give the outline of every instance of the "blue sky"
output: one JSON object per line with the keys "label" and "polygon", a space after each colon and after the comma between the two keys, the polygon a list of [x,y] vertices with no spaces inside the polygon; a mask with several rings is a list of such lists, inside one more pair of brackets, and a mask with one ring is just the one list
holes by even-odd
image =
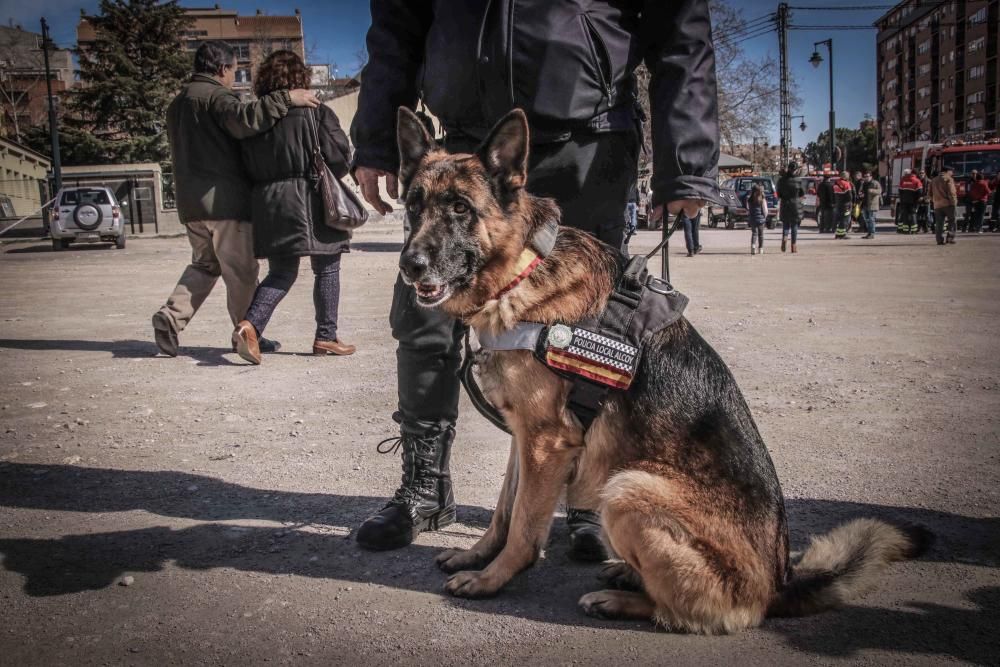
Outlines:
{"label": "blue sky", "polygon": [[[789,55],[792,73],[798,83],[803,105],[792,113],[806,115],[806,133],[799,132],[797,120],[793,126],[793,145],[803,146],[828,126],[828,79],[826,62],[816,71],[808,62],[814,42],[832,37],[834,41],[835,70],[835,96],[838,127],[856,127],[867,112],[875,116],[875,31],[794,30],[790,32]],[[302,11],[307,46],[317,62],[338,63],[342,75],[353,71],[357,51],[362,47],[369,20],[368,2],[361,0],[299,0],[295,2],[279,2],[272,0],[219,0],[222,6],[250,15],[259,8],[270,14],[291,13],[296,6]],[[52,26],[53,38],[62,46],[72,45],[75,40],[75,27],[82,9],[93,12],[98,0],[0,0],[0,19],[6,23],[9,19],[37,32],[40,17],[44,15]],[[869,25],[885,11],[886,0],[858,0],[855,5],[873,5],[875,9],[859,11],[819,11],[793,10],[792,23],[802,25]],[[753,56],[777,55],[777,35],[773,32],[742,42],[742,46]],[[774,12],[778,3],[768,0],[730,0],[731,4],[742,11],[748,20]],[[843,3],[832,0],[789,0],[793,7],[837,6]],[[181,1],[184,6],[211,6],[216,0],[197,2]],[[771,140],[776,141],[778,129],[775,125]]]}

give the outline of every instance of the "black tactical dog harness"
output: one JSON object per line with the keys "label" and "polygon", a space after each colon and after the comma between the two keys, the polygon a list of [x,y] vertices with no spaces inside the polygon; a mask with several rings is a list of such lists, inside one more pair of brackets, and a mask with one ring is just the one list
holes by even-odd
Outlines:
{"label": "black tactical dog harness", "polygon": [[[628,259],[623,255],[619,258],[621,274],[601,316],[572,323],[559,323],[548,326],[536,323],[520,323],[517,327],[496,336],[477,331],[481,350],[499,350],[531,349],[536,358],[554,372],[572,382],[567,405],[586,430],[600,413],[611,390],[627,390],[635,376],[645,349],[655,335],[681,318],[688,299],[666,282],[650,274],[646,266],[647,258],[640,255]],[[467,334],[465,344],[466,354],[461,371],[461,379],[474,405],[486,418],[505,431],[510,432],[501,414],[483,395],[473,376],[474,355]]]}

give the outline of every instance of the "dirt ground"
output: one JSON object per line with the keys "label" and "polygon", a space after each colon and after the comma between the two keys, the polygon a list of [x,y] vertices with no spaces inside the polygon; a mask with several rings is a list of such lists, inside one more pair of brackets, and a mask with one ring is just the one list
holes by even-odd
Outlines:
{"label": "dirt ground", "polygon": [[[124,252],[90,246],[56,254],[43,242],[0,247],[0,665],[337,664],[371,665],[645,664],[1000,664],[1000,354],[1000,235],[961,235],[957,246],[937,247],[929,236],[836,240],[805,228],[798,255],[781,255],[772,231],[763,257],[748,256],[748,231],[702,230],[703,255],[687,259],[679,236],[670,245],[673,283],[692,298],[687,316],[731,366],[775,461],[786,495],[793,547],[851,516],[871,516],[923,523],[939,537],[927,557],[891,567],[878,588],[843,610],[806,618],[769,620],[759,629],[728,637],[672,636],[645,623],[593,621],[576,608],[579,596],[596,588],[596,567],[570,563],[563,519],[557,518],[546,556],[492,601],[447,598],[431,557],[444,547],[469,546],[486,528],[501,482],[508,441],[464,401],[453,463],[460,522],[401,551],[373,554],[358,549],[350,532],[394,490],[400,475],[398,456],[377,454],[374,445],[394,432],[389,417],[395,403],[394,345],[386,323],[401,234],[398,221],[377,220],[361,231],[344,263],[341,336],[360,348],[352,358],[307,357],[313,329],[309,265],[266,332],[285,346],[259,367],[249,367],[228,350],[229,326],[221,283],[182,338],[181,356],[156,357],[149,322],[188,260],[185,239],[131,240]],[[657,234],[642,231],[632,250],[653,247]]]}

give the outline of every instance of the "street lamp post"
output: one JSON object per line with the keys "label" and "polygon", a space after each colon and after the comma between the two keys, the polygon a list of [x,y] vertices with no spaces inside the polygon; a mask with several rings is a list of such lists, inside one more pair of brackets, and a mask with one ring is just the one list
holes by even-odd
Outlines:
{"label": "street lamp post", "polygon": [[829,145],[831,166],[835,168],[835,118],[834,105],[833,60],[832,38],[814,43],[814,51],[809,61],[816,69],[822,63],[823,59],[818,50],[819,45],[825,45],[828,51],[830,103],[829,116]]}
{"label": "street lamp post", "polygon": [[61,189],[62,183],[61,163],[57,119],[55,108],[55,103],[52,93],[52,79],[49,62],[48,52],[52,44],[49,38],[48,25],[45,17],[41,18],[43,56],[48,98],[48,112],[52,158],[52,166],[55,191],[57,192]]}
{"label": "street lamp post", "polygon": [[807,126],[804,119],[804,115],[795,115],[790,117],[790,121],[794,121],[796,119],[801,119],[801,122],[799,126],[800,131],[805,132]]}
{"label": "street lamp post", "polygon": [[765,143],[761,144],[766,147],[767,137],[761,136],[752,136],[752,154],[751,161],[752,169],[756,169],[756,151],[758,143],[758,139]]}

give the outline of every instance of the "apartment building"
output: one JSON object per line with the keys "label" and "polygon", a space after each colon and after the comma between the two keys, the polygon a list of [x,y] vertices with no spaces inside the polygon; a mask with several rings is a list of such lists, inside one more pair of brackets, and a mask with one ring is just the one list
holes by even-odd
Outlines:
{"label": "apartment building", "polygon": [[[17,142],[30,127],[48,125],[48,104],[41,34],[25,30],[19,25],[0,26],[0,135]],[[58,100],[60,95],[74,84],[74,70],[71,51],[61,49],[51,49],[49,54],[53,96]]]}
{"label": "apartment building", "polygon": [[[273,51],[284,49],[294,51],[305,60],[304,37],[300,10],[295,9],[293,15],[278,16],[265,14],[259,10],[252,16],[239,15],[236,10],[223,9],[216,5],[211,8],[188,8],[184,11],[193,20],[183,35],[184,48],[193,53],[204,41],[223,40],[235,48],[238,62],[235,90],[249,94],[252,87],[252,78],[257,65]],[[84,17],[77,26],[78,42],[82,50],[95,37],[93,28]]]}
{"label": "apartment building", "polygon": [[1000,102],[1000,69],[998,65],[998,43],[1000,39],[1000,0],[904,0],[876,21],[877,44],[878,125],[882,152],[956,138],[978,138],[997,134]]}

